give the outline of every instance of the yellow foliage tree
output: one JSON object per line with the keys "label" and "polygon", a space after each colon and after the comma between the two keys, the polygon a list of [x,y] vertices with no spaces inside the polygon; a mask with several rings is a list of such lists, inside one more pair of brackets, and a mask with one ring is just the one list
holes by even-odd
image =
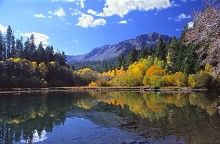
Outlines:
{"label": "yellow foliage tree", "polygon": [[212,77],[209,72],[203,71],[201,69],[201,71],[195,74],[189,75],[188,80],[188,82],[191,87],[198,88],[206,88],[210,86],[212,81]]}
{"label": "yellow foliage tree", "polygon": [[153,88],[158,88],[162,86],[163,85],[162,78],[165,74],[166,73],[165,70],[157,66],[151,66],[146,72],[145,77],[144,75],[143,83],[145,86],[149,86]]}
{"label": "yellow foliage tree", "polygon": [[89,68],[85,68],[83,69],[82,69],[77,72],[78,74],[78,76],[79,74],[81,78],[85,80],[85,82],[89,84],[90,82],[95,81],[98,79],[98,73],[95,71],[93,71]]}
{"label": "yellow foliage tree", "polygon": [[187,77],[184,73],[180,72],[176,72],[174,75],[175,79],[175,85],[181,87],[188,85],[187,84]]}
{"label": "yellow foliage tree", "polygon": [[164,75],[162,79],[163,82],[165,86],[174,86],[175,84],[175,78],[173,74],[169,74],[171,75]]}

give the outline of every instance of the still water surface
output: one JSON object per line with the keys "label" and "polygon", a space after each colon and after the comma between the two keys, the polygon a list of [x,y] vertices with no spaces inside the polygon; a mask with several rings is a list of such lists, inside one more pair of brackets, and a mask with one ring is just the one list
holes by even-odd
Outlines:
{"label": "still water surface", "polygon": [[182,144],[187,143],[191,144],[195,143],[200,144],[220,144],[220,115],[217,108],[220,104],[220,99],[217,93],[211,93],[207,94],[203,93],[182,94],[178,93],[173,94],[149,93],[125,92],[105,92],[89,93],[57,92],[49,93],[34,93],[12,94],[0,94],[0,143],[7,144],[16,143],[61,144],[133,144],[162,143],[173,144],[177,143]]}

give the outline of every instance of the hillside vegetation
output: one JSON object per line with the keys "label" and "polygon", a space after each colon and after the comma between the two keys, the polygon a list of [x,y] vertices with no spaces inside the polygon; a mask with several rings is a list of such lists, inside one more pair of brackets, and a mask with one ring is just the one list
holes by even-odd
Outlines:
{"label": "hillside vegetation", "polygon": [[220,45],[219,18],[220,12],[220,8],[218,4],[214,3],[207,3],[203,11],[198,12],[195,16],[193,23],[193,27],[186,26],[183,31],[180,40],[174,37],[166,43],[161,36],[154,47],[143,46],[140,48],[131,47],[128,53],[125,56],[123,53],[116,58],[109,61],[90,62],[89,65],[94,64],[94,65],[98,64],[102,68],[101,70],[82,67],[78,70],[74,70],[74,65],[70,66],[66,65],[65,52],[54,52],[53,46],[49,46],[45,47],[41,42],[38,46],[35,45],[34,34],[23,43],[23,38],[16,40],[10,26],[9,26],[5,35],[0,32],[0,87],[10,88],[11,87],[40,87],[63,86],[144,86],[154,88],[158,88],[166,86],[183,87],[190,86],[194,88],[214,88],[219,87],[220,83]]}

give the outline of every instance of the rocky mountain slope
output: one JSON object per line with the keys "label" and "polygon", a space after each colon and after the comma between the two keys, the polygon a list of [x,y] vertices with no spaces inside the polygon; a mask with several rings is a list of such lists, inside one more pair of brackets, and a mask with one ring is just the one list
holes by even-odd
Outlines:
{"label": "rocky mountain slope", "polygon": [[133,39],[125,40],[120,42],[116,44],[109,45],[105,45],[98,47],[94,49],[90,52],[86,54],[73,56],[67,56],[67,64],[70,64],[75,62],[92,61],[96,61],[100,60],[100,61],[117,57],[122,53],[126,55],[131,49],[131,48],[135,47],[138,50],[146,46],[151,47],[155,47],[160,36],[165,43],[170,39],[171,39],[169,36],[165,35],[161,35],[157,33],[153,33],[140,35]]}

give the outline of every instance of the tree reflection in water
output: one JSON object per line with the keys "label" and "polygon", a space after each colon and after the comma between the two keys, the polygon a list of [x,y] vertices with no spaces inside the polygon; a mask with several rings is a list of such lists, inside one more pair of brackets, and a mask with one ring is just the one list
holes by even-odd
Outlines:
{"label": "tree reflection in water", "polygon": [[[88,113],[92,111],[106,111],[114,113],[121,117],[125,122],[119,126],[119,128],[130,132],[133,132],[146,137],[160,138],[169,135],[175,135],[177,139],[183,137],[186,143],[203,142],[220,142],[219,134],[220,128],[219,113],[218,115],[217,108],[220,103],[220,99],[216,98],[207,98],[211,96],[203,93],[194,93],[184,94],[176,93],[172,94],[166,93],[147,93],[117,92],[84,93],[83,93],[59,92],[54,92],[50,93],[38,93],[18,94],[14,95],[10,94],[0,94],[0,143],[6,143],[8,144],[23,141],[30,143],[44,140],[47,138],[45,133],[52,133],[54,126],[64,125],[67,116],[66,111],[78,111],[84,113]],[[98,120],[93,120],[93,123],[100,124]]]}

